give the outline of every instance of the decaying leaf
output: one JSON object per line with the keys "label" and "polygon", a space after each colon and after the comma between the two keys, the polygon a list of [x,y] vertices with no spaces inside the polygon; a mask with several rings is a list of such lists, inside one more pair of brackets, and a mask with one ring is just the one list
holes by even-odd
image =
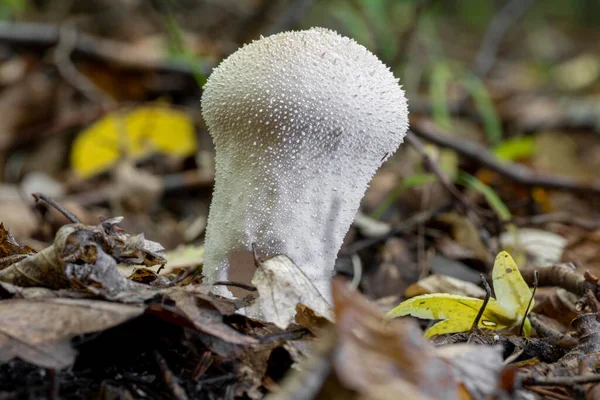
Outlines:
{"label": "decaying leaf", "polygon": [[434,274],[420,280],[406,289],[405,296],[409,298],[425,294],[440,293],[444,293],[460,295],[471,297],[482,298],[485,296],[485,291],[475,284],[445,275]]}
{"label": "decaying leaf", "polygon": [[24,287],[40,286],[55,289],[84,286],[90,291],[113,299],[118,293],[134,289],[137,284],[125,278],[116,267],[117,260],[132,264],[143,264],[147,266],[166,263],[163,248],[157,243],[145,240],[143,235],[130,236],[124,233],[115,225],[123,219],[119,217],[107,220],[96,226],[77,224],[65,225],[58,231],[53,245],[0,271],[0,281]]}
{"label": "decaying leaf", "polygon": [[313,310],[315,314],[333,322],[333,316],[331,306],[302,271],[286,256],[279,255],[260,262],[251,283],[257,288],[259,294],[258,303],[265,318],[284,330],[294,321],[297,305],[301,304]]}
{"label": "decaying leaf", "polygon": [[[503,248],[517,252],[524,251],[530,260],[532,265],[539,266],[544,266],[559,263],[564,249],[567,244],[567,239],[554,233],[538,229],[526,228],[522,228],[518,230],[516,237],[509,232],[502,234],[499,239]],[[515,243],[515,239],[518,239],[518,243]]]}
{"label": "decaying leaf", "polygon": [[446,360],[450,365],[457,380],[464,385],[471,397],[475,399],[484,398],[497,387],[499,374],[503,366],[502,350],[502,346],[486,347],[464,344],[457,344],[455,345],[436,348],[436,354]]}
{"label": "decaying leaf", "polygon": [[77,352],[71,347],[70,339],[77,335],[104,330],[140,315],[144,312],[144,308],[134,306],[95,300],[58,299],[30,300],[18,299],[4,300],[0,302],[0,361],[5,362],[17,357],[43,367],[50,368],[63,368],[73,364]]}
{"label": "decaying leaf", "polygon": [[4,269],[12,264],[25,258],[28,255],[36,252],[28,246],[20,246],[0,221],[0,270]]}
{"label": "decaying leaf", "polygon": [[[185,314],[199,331],[204,332],[224,341],[231,344],[246,345],[257,344],[259,340],[243,334],[223,322],[223,316],[220,311],[209,302],[201,298],[196,296],[195,291],[203,297],[209,294],[210,287],[196,286],[186,286],[188,287],[175,288],[162,292],[168,295]],[[213,302],[219,302],[215,298]]]}
{"label": "decaying leaf", "polygon": [[0,221],[0,258],[9,257],[15,255],[25,255],[35,253],[35,250],[34,250],[28,246],[21,245],[17,243],[8,230],[4,226]]}
{"label": "decaying leaf", "polygon": [[[464,387],[474,399],[491,394],[496,388],[499,372],[502,368],[502,356],[499,348],[470,345],[463,345],[453,350],[453,356],[439,352],[420,336],[419,329],[411,320],[394,320],[388,325],[384,324],[383,315],[371,304],[359,294],[350,290],[342,282],[334,281],[334,298],[337,326],[336,324],[337,344],[332,356],[336,375],[345,386],[361,394],[367,399],[422,398],[460,399]],[[464,369],[467,362],[470,368],[478,369],[478,381]],[[389,392],[382,392],[380,388],[389,388]]]}

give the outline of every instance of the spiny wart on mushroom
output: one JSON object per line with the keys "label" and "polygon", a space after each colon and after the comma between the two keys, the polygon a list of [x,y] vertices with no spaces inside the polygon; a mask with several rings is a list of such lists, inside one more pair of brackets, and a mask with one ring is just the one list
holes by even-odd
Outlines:
{"label": "spiny wart on mushroom", "polygon": [[[408,125],[407,103],[403,91],[391,72],[377,57],[353,40],[326,29],[315,28],[305,31],[287,32],[260,39],[241,48],[227,58],[215,69],[205,85],[202,100],[202,111],[216,148],[216,177],[206,236],[204,274],[207,282],[226,280],[248,282],[255,269],[252,252],[253,245],[261,258],[285,253],[303,271],[325,297],[330,299],[330,281],[336,257],[369,183],[378,168],[401,144]],[[231,295],[227,289],[219,287],[220,294]]]}

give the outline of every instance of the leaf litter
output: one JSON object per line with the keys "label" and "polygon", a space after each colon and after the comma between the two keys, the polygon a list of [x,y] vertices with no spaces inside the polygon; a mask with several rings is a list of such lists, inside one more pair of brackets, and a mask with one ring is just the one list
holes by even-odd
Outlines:
{"label": "leaf litter", "polygon": [[[0,398],[275,398],[379,399],[412,398],[599,398],[598,279],[600,275],[598,199],[598,61],[594,28],[563,30],[544,17],[541,25],[529,18],[526,31],[514,24],[497,55],[482,43],[483,56],[494,68],[474,68],[477,78],[460,66],[472,63],[469,40],[445,14],[430,13],[425,0],[409,14],[405,2],[327,2],[339,7],[302,23],[326,24],[332,15],[341,26],[372,49],[379,48],[394,71],[407,71],[401,78],[411,100],[412,128],[439,169],[437,176],[410,145],[404,145],[375,178],[361,208],[363,215],[350,231],[336,267],[340,276],[360,276],[360,294],[336,282],[333,312],[305,286],[294,264],[283,255],[264,261],[260,273],[280,267],[294,277],[264,274],[245,300],[217,298],[201,281],[202,253],[199,237],[205,228],[208,195],[213,176],[211,150],[198,113],[198,89],[186,67],[163,59],[182,56],[146,36],[157,13],[146,19],[139,7],[121,7],[107,38],[86,33],[106,31],[104,13],[89,12],[87,2],[55,15],[86,16],[71,57],[46,57],[64,44],[57,33],[64,20],[44,15],[49,25],[36,24],[32,15],[13,15],[2,27],[1,87],[0,147],[3,151],[0,219],[15,237],[0,229],[0,271],[0,310],[1,332]],[[440,335],[425,343],[419,328],[427,325],[407,318],[382,327],[383,314],[405,298],[442,292],[480,298],[488,295],[478,286],[481,272],[491,281],[491,259],[505,249],[515,258],[529,288],[539,273],[530,338],[493,331]],[[237,42],[247,42],[273,27],[260,20],[282,23],[296,18],[261,18],[272,2],[251,2],[260,12],[239,1],[223,0],[216,11],[203,3],[172,6],[175,18],[186,25],[179,35],[206,59],[193,61],[205,71]],[[67,219],[54,209],[22,201],[33,191],[55,196],[86,224],[70,223],[55,237]],[[266,306],[280,317],[278,327],[237,311],[257,302],[258,292],[275,296]],[[450,181],[466,172],[488,192],[462,187],[458,197],[440,182],[446,174]],[[171,264],[156,242],[171,250],[184,242],[195,251]],[[185,128],[174,132],[159,109],[177,111]],[[95,225],[95,215],[124,215],[120,227]],[[34,47],[23,52],[20,17],[32,17],[25,30]],[[418,23],[406,33],[402,22],[388,16],[412,14]],[[98,98],[75,76],[65,73],[65,64],[96,87]],[[30,176],[40,170],[55,181],[51,186]],[[444,120],[446,131],[432,129],[432,119]],[[441,64],[445,77],[427,76]],[[506,20],[501,8],[490,27]],[[426,90],[449,93],[421,99]],[[118,133],[112,125],[120,121],[128,128]],[[518,9],[531,1],[507,1]],[[69,155],[80,160],[67,171]],[[73,142],[89,141],[75,153]],[[115,271],[125,265],[129,268],[123,277]],[[122,41],[133,34],[136,45]],[[482,221],[464,216],[473,211]],[[71,179],[76,171],[87,180]],[[407,46],[412,36],[420,46]],[[529,10],[534,16],[547,6]],[[476,143],[497,143],[489,149]],[[186,140],[169,140],[180,133]],[[498,215],[499,205],[510,212]],[[467,101],[458,101],[465,89]]]}

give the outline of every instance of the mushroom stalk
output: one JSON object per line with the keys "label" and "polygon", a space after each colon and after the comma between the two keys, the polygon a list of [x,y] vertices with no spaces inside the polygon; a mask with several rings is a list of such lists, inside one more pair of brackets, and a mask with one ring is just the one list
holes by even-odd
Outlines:
{"label": "mushroom stalk", "polygon": [[[202,103],[203,114],[216,148],[216,176],[206,235],[204,274],[207,282],[224,280],[248,282],[254,272],[253,250],[262,258],[284,253],[301,269],[325,298],[330,300],[330,280],[338,252],[371,179],[378,168],[400,145],[407,129],[408,113],[404,93],[388,68],[363,46],[330,30],[317,28],[306,31],[286,32],[261,39],[243,47],[224,60],[213,72],[204,88]],[[220,294],[229,294],[228,289],[220,288]]]}

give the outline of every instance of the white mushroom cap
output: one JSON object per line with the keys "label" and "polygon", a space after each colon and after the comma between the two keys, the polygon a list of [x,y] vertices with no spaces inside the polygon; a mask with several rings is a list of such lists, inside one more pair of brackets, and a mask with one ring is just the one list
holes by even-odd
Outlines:
{"label": "white mushroom cap", "polygon": [[391,72],[377,57],[353,40],[326,29],[314,28],[306,31],[280,33],[254,42],[241,48],[226,59],[215,69],[205,85],[202,100],[203,114],[216,148],[216,177],[206,236],[204,273],[207,282],[234,280],[237,272],[253,275],[254,267],[250,258],[241,256],[249,253],[254,245],[260,256],[287,255],[298,265],[325,297],[330,298],[330,281],[336,257],[369,183],[378,168],[401,144],[408,125],[408,111],[404,93]]}

